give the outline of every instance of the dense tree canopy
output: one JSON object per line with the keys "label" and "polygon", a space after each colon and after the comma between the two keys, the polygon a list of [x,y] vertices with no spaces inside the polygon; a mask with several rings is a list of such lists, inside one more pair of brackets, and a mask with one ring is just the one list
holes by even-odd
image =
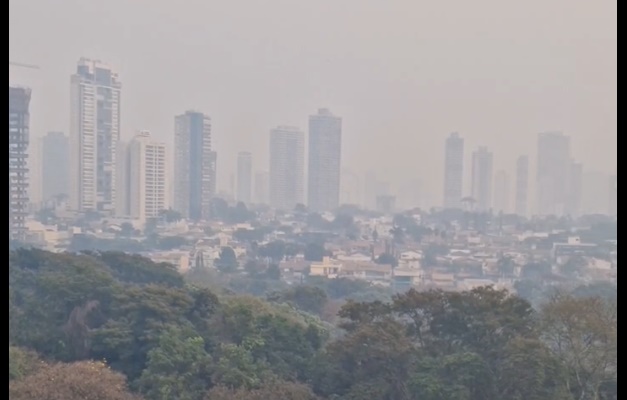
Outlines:
{"label": "dense tree canopy", "polygon": [[[52,254],[35,250],[11,251],[9,261],[9,390],[11,399],[76,400],[176,399],[185,400],[364,400],[615,400],[617,396],[617,304],[604,288],[587,287],[556,295],[536,310],[527,301],[503,291],[483,287],[469,292],[413,291],[387,298],[366,284],[345,280],[311,280],[304,285],[261,291],[259,297],[236,295],[228,291],[208,289],[217,282],[214,276],[194,274],[187,282],[171,266],[120,253]],[[327,318],[330,310],[340,311],[337,319]],[[530,267],[531,274],[542,273],[542,268]],[[223,259],[233,261],[230,252]],[[373,299],[359,299],[367,294]]]}

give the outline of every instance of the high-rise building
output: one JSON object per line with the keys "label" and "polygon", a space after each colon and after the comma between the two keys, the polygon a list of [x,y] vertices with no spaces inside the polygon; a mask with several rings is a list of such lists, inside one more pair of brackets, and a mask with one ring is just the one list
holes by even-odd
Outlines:
{"label": "high-rise building", "polygon": [[495,177],[494,194],[494,211],[497,213],[509,214],[511,211],[511,206],[510,179],[509,174],[505,171],[498,171]]}
{"label": "high-rise building", "polygon": [[305,134],[297,128],[289,127],[279,127],[271,132],[270,159],[270,205],[278,209],[290,211],[297,205],[304,203],[305,171]]}
{"label": "high-rise building", "polygon": [[31,90],[23,88],[9,87],[9,236],[9,240],[21,241],[25,239],[26,233],[25,220],[28,214],[29,199],[28,195],[29,185],[28,152],[30,140],[30,112]]}
{"label": "high-rise building", "polygon": [[238,164],[237,187],[237,200],[242,203],[249,204],[252,202],[253,172],[253,157],[251,153],[247,152],[240,152],[238,155]]}
{"label": "high-rise building", "polygon": [[523,217],[528,216],[529,210],[529,194],[530,162],[528,156],[523,156],[518,159],[517,164],[516,191],[516,214]]}
{"label": "high-rise building", "polygon": [[472,189],[473,197],[476,202],[476,206],[478,211],[486,212],[492,210],[494,169],[494,157],[487,147],[482,147],[473,154],[472,183]]}
{"label": "high-rise building", "polygon": [[567,212],[569,191],[569,185],[572,165],[571,148],[571,142],[570,138],[560,133],[553,132],[540,134],[538,144],[538,160],[537,193],[538,197],[537,206],[539,215],[549,215],[562,216]]}
{"label": "high-rise building", "polygon": [[42,140],[41,152],[42,162],[41,167],[43,200],[48,201],[59,196],[68,196],[70,192],[70,146],[69,139],[63,132],[49,132]]}
{"label": "high-rise building", "polygon": [[458,133],[454,133],[446,140],[445,171],[444,206],[447,209],[461,209],[464,189],[464,172],[465,150],[465,141]]}
{"label": "high-rise building", "polygon": [[580,216],[582,211],[583,181],[584,168],[582,163],[572,162],[570,172],[568,184],[568,194],[566,204],[566,213],[570,216],[575,218]]}
{"label": "high-rise building", "polygon": [[127,197],[128,216],[145,222],[153,218],[158,218],[167,207],[167,151],[165,144],[153,140],[149,132],[142,132],[136,135],[128,145],[126,153],[126,188],[125,193]]}
{"label": "high-rise building", "polygon": [[121,84],[117,73],[101,62],[84,59],[79,61],[76,73],[71,77],[71,114],[70,135],[71,157],[70,172],[70,205],[74,210],[83,212],[92,211],[108,214],[113,213],[116,205],[117,173],[116,168],[118,143],[120,136],[120,118]]}
{"label": "high-rise building", "polygon": [[217,155],[212,149],[212,122],[208,116],[199,112],[189,111],[175,119],[175,176],[173,188],[174,192],[174,208],[186,218],[194,221],[198,221],[210,218],[211,202],[216,192],[216,173]]}
{"label": "high-rise building", "polygon": [[262,205],[268,205],[270,202],[270,193],[269,195],[270,187],[270,174],[267,172],[256,173],[255,180],[255,203]]}
{"label": "high-rise building", "polygon": [[341,188],[342,153],[342,137],[343,123],[342,119],[334,115],[328,109],[320,109],[318,114],[310,117],[309,130],[309,170],[308,205],[311,210],[317,212],[334,211],[340,206]]}

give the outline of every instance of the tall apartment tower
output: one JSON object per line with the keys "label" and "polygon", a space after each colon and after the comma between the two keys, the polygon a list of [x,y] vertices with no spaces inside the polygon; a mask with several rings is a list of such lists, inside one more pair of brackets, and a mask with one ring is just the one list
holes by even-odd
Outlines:
{"label": "tall apartment tower", "polygon": [[511,205],[510,178],[509,174],[505,171],[498,171],[495,177],[494,192],[494,211],[497,213],[509,214],[511,211]]}
{"label": "tall apartment tower", "polygon": [[116,204],[117,174],[116,168],[118,143],[120,136],[121,91],[122,87],[117,73],[110,67],[102,62],[83,59],[79,61],[76,73],[71,77],[71,113],[70,136],[71,156],[70,173],[70,205],[72,209],[82,212],[91,211],[109,214],[114,213]]}
{"label": "tall apartment tower", "polygon": [[9,87],[9,236],[10,240],[21,241],[25,239],[26,233],[25,220],[28,214],[29,198],[28,194],[29,186],[28,152],[30,140],[30,111],[31,91],[25,88]]}
{"label": "tall apartment tower", "polygon": [[174,208],[186,218],[196,222],[210,218],[211,201],[215,194],[216,164],[217,156],[212,150],[212,122],[208,116],[199,112],[189,111],[175,119],[175,153]]}
{"label": "tall apartment tower", "polygon": [[562,216],[567,212],[570,180],[572,166],[571,147],[571,139],[561,133],[551,132],[553,133],[544,133],[539,135],[538,145],[537,206],[539,215],[549,215]]}
{"label": "tall apartment tower", "polygon": [[343,123],[342,119],[334,115],[328,109],[320,109],[318,114],[310,117],[309,130],[309,170],[308,205],[311,210],[317,212],[334,211],[340,206],[341,190],[342,150],[342,137]]}
{"label": "tall apartment tower", "polygon": [[253,157],[251,153],[247,152],[240,152],[238,155],[238,164],[237,187],[237,200],[242,203],[249,204],[252,202],[253,174]]}
{"label": "tall apartment tower", "polygon": [[464,187],[464,172],[465,150],[465,140],[457,133],[453,133],[446,141],[444,199],[444,208],[449,209],[462,209],[462,203]]}
{"label": "tall apartment tower", "polygon": [[473,154],[472,185],[472,189],[473,197],[476,202],[477,210],[484,212],[492,210],[494,170],[494,157],[487,147],[482,147]]}
{"label": "tall apartment tower", "polygon": [[297,128],[289,127],[279,127],[271,132],[270,157],[270,205],[278,209],[288,211],[292,211],[296,205],[304,203],[305,173],[305,134]]}
{"label": "tall apartment tower", "polygon": [[516,172],[516,213],[518,216],[527,217],[529,212],[529,205],[530,167],[530,161],[528,156],[522,156],[517,161]]}
{"label": "tall apartment tower", "polygon": [[135,219],[145,222],[153,218],[158,218],[167,207],[167,149],[165,144],[155,141],[148,132],[141,132],[129,142],[126,153],[126,187],[124,191],[127,197],[128,216]]}
{"label": "tall apartment tower", "polygon": [[42,183],[42,195],[44,201],[48,201],[58,196],[68,196],[70,192],[70,144],[69,139],[63,132],[49,132],[42,140],[41,151],[42,165],[41,163]]}

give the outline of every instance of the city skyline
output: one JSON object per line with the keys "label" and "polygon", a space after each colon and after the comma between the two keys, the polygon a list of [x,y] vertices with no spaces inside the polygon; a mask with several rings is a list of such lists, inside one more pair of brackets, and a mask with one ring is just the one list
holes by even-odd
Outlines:
{"label": "city skyline", "polygon": [[[122,86],[119,75],[109,64],[100,61],[80,58],[76,72],[72,77],[72,126],[70,138],[72,146],[70,166],[74,176],[82,170],[82,178],[69,180],[75,187],[70,192],[71,208],[81,211],[91,210],[114,214],[119,204],[115,197],[119,186],[116,181],[120,179],[116,159],[119,145],[125,137],[120,131]],[[560,131],[539,134],[537,157],[536,203],[531,206],[533,214],[577,215],[582,211],[583,193],[586,188],[583,182],[584,173],[590,171],[572,157],[572,137]],[[335,116],[326,108],[320,108],[317,114],[309,117],[309,132],[305,139],[308,165],[305,176],[306,186],[304,192],[308,197],[301,203],[307,203],[313,210],[325,211],[337,208],[348,193],[340,178],[344,166],[343,119]],[[479,201],[481,209],[491,209],[497,200],[493,194],[495,182],[488,183],[487,171],[478,175],[473,172],[470,177],[471,190],[467,192],[465,151],[466,137],[454,132],[447,138],[445,156],[444,205],[447,209],[455,202],[453,193],[469,193]],[[255,167],[251,154],[248,164],[248,190],[243,189],[243,183],[239,181],[239,174],[242,152],[238,152],[238,181],[232,189],[234,198],[243,199],[245,203],[253,203],[253,176],[261,170]],[[207,170],[211,187],[202,197],[208,197],[208,193],[217,193],[218,173],[225,167],[216,168],[218,152],[224,157],[225,152],[213,150],[214,136],[209,132],[209,152],[202,157],[208,164],[212,164],[211,171]],[[397,197],[408,190],[397,187],[391,190],[390,182],[384,180],[388,188],[385,194]],[[502,154],[492,155],[492,175]],[[511,205],[512,198],[509,192],[504,200],[502,195],[498,202]],[[359,205],[368,206],[373,200],[363,199],[366,188],[362,188],[362,199]],[[350,198],[359,199],[353,181]],[[438,198],[421,192],[421,204],[423,197]],[[512,169],[498,169],[512,175]],[[45,149],[41,149],[41,158],[48,154]],[[46,179],[42,179],[44,194]],[[91,182],[95,182],[95,188],[90,189]],[[410,181],[423,183],[419,178]],[[94,171],[88,177],[85,171]],[[178,152],[176,143],[172,151]],[[438,206],[437,202],[425,206]],[[242,190],[248,192],[242,198]],[[205,199],[205,215],[208,205]],[[173,205],[181,204],[175,199]],[[164,146],[170,148],[164,140]]]}
{"label": "city skyline", "polygon": [[[493,0],[480,0],[478,5],[455,0],[454,4],[432,4],[425,10],[420,3],[403,1],[388,7],[350,0],[337,8],[326,0],[300,6],[281,0],[249,5],[251,13],[243,16],[237,3],[221,4],[186,2],[190,7],[159,1],[147,8],[140,3],[114,0],[105,4],[88,3],[78,6],[72,1],[10,0],[10,59],[41,66],[38,71],[11,68],[10,79],[33,88],[33,140],[51,131],[69,132],[69,96],[66,77],[80,55],[105,61],[116,68],[125,84],[121,136],[127,142],[138,129],[149,129],[155,137],[173,147],[172,116],[186,109],[200,109],[212,115],[217,133],[215,147],[221,153],[219,178],[226,188],[230,176],[236,172],[237,151],[263,149],[255,156],[255,171],[267,170],[268,160],[266,133],[278,123],[306,128],[309,113],[320,107],[328,107],[345,119],[343,165],[361,175],[376,168],[380,177],[398,187],[416,179],[423,182],[424,191],[433,195],[432,205],[441,205],[444,154],[433,146],[455,130],[466,136],[468,149],[488,144],[498,154],[495,169],[511,169],[511,163],[521,154],[531,155],[535,166],[536,135],[542,131],[561,130],[573,138],[573,156],[589,170],[617,174],[617,90],[615,5],[611,2],[577,3],[560,0],[548,3],[535,0],[507,7]],[[321,33],[317,21],[322,18],[329,23]],[[393,145],[394,157],[380,153]],[[372,166],[372,160],[383,160],[382,166]],[[553,15],[562,15],[557,25]],[[362,34],[374,30],[373,37]]]}

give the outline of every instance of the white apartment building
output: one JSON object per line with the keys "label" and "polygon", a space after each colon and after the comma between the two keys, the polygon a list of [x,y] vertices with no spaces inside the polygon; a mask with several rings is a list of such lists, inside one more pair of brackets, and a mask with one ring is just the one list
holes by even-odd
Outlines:
{"label": "white apartment building", "polygon": [[74,211],[85,212],[91,211],[107,214],[113,213],[116,205],[116,171],[117,151],[120,134],[120,116],[121,84],[117,73],[104,63],[81,58],[78,64],[77,70],[71,79],[71,112],[70,141],[71,149],[70,206]]}
{"label": "white apartment building", "polygon": [[129,217],[144,222],[159,217],[161,212],[167,209],[167,149],[165,144],[155,141],[148,132],[141,132],[128,144],[126,155],[126,185],[125,192]]}
{"label": "white apartment building", "polygon": [[294,209],[296,205],[304,203],[305,175],[305,134],[297,128],[284,126],[271,131],[270,159],[270,200],[271,206],[281,210],[290,211]]}

